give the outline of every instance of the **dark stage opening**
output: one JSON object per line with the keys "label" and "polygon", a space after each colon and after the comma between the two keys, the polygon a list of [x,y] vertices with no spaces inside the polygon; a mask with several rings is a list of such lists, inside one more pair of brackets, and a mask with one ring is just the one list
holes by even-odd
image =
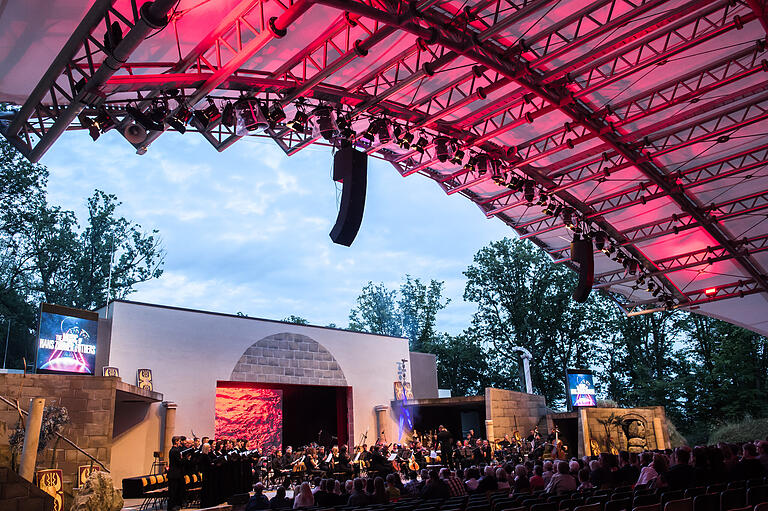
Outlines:
{"label": "dark stage opening", "polygon": [[[280,424],[271,424],[267,427],[281,431],[282,447],[291,446],[295,449],[316,442],[327,447],[334,444],[348,444],[348,401],[351,397],[351,388],[345,387],[317,386],[263,383],[217,382],[217,433],[222,413],[218,403],[218,396],[223,389],[238,389],[242,396],[238,399],[246,399],[263,391],[276,391],[282,411]],[[241,431],[250,431],[265,422],[259,415],[261,409],[252,407],[250,414],[238,414],[234,417],[224,419],[231,423],[235,423]]]}
{"label": "dark stage opening", "polygon": [[484,401],[474,402],[457,402],[441,404],[419,404],[409,405],[405,407],[411,414],[414,429],[421,433],[426,433],[437,430],[439,425],[445,426],[452,435],[454,442],[463,439],[470,429],[474,429],[475,437],[480,438],[485,438],[485,406]]}
{"label": "dark stage opening", "polygon": [[559,437],[563,444],[568,447],[567,452],[568,456],[576,456],[578,448],[578,418],[553,418],[553,425],[559,429]]}

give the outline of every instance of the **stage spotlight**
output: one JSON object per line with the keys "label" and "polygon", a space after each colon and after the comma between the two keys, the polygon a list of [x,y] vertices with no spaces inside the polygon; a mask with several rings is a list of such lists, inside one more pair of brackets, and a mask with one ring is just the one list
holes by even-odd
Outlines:
{"label": "stage spotlight", "polygon": [[465,170],[469,172],[474,171],[477,164],[478,160],[477,156],[471,154],[468,160],[464,166],[464,170]]}
{"label": "stage spotlight", "polygon": [[286,115],[282,106],[278,101],[274,101],[269,108],[268,113],[268,119],[271,123],[275,124],[283,121],[286,119]]}
{"label": "stage spotlight", "polygon": [[656,286],[653,280],[648,281],[647,290],[653,292]]}
{"label": "stage spotlight", "polygon": [[413,148],[418,152],[422,154],[424,153],[426,148],[429,143],[428,139],[425,137],[423,133],[422,133]]}
{"label": "stage spotlight", "polygon": [[631,275],[635,275],[637,272],[639,263],[636,259],[632,258],[628,259],[627,268],[628,273]]}
{"label": "stage spotlight", "polygon": [[572,208],[568,207],[563,209],[562,214],[563,221],[566,227],[570,229],[572,229],[574,225],[572,220],[573,210]]}
{"label": "stage spotlight", "polygon": [[378,135],[380,144],[387,144],[392,141],[393,133],[392,127],[390,122],[386,119],[380,119],[376,128],[376,134]]}
{"label": "stage spotlight", "polygon": [[104,133],[113,127],[114,127],[114,122],[109,116],[103,106],[98,112],[95,118],[91,118],[82,113],[77,116],[82,126],[88,130],[91,137],[95,142],[99,138],[100,134]]}
{"label": "stage spotlight", "polygon": [[401,137],[399,142],[399,146],[404,149],[409,149],[414,139],[414,134],[410,132],[406,132]]}
{"label": "stage spotlight", "polygon": [[461,165],[465,156],[465,152],[464,151],[460,149],[456,149],[451,159],[451,163],[458,165]]}
{"label": "stage spotlight", "polygon": [[546,192],[542,190],[539,194],[539,198],[537,202],[538,207],[539,206],[544,206],[546,207],[548,203],[548,196]]}
{"label": "stage spotlight", "polygon": [[231,127],[235,126],[236,120],[235,114],[234,107],[232,103],[228,101],[224,106],[222,113],[221,122],[226,127]]}
{"label": "stage spotlight", "polygon": [[142,112],[136,108],[131,106],[126,107],[126,112],[140,125],[147,130],[152,131],[163,131],[164,127],[163,123],[154,120],[148,115]]}
{"label": "stage spotlight", "polygon": [[311,116],[314,120],[320,135],[326,140],[331,141],[336,133],[337,128],[331,107],[327,106],[319,106],[314,109]]}
{"label": "stage spotlight", "polygon": [[378,120],[372,120],[367,128],[360,136],[365,139],[372,143],[375,139],[375,133],[377,126]]}
{"label": "stage spotlight", "polygon": [[131,123],[130,125],[125,128],[123,134],[126,139],[133,144],[141,144],[146,140],[147,136],[147,131],[142,127],[135,123]]}
{"label": "stage spotlight", "polygon": [[529,205],[532,205],[535,195],[535,185],[534,181],[530,180],[526,180],[524,184],[523,190],[524,198]]}
{"label": "stage spotlight", "polygon": [[602,231],[597,231],[594,236],[594,244],[596,249],[601,251],[605,248],[606,234]]}
{"label": "stage spotlight", "polygon": [[487,154],[479,154],[477,157],[477,169],[478,175],[485,175],[490,169],[490,159]]}
{"label": "stage spotlight", "polygon": [[111,54],[114,50],[117,45],[122,41],[123,37],[122,29],[120,25],[117,21],[114,21],[109,27],[104,36],[104,47],[106,52]]}
{"label": "stage spotlight", "polygon": [[440,136],[434,140],[436,147],[436,154],[437,158],[441,163],[445,163],[451,156],[450,139],[446,137]]}
{"label": "stage spotlight", "polygon": [[95,120],[88,117],[82,112],[78,115],[78,119],[82,127],[88,129],[89,133],[94,142],[98,139],[101,133],[99,129]]}
{"label": "stage spotlight", "polygon": [[207,107],[194,112],[195,117],[200,124],[203,130],[207,130],[214,127],[214,126],[221,121],[222,115],[219,109],[211,98],[207,98],[209,103]]}
{"label": "stage spotlight", "polygon": [[290,130],[295,132],[301,134],[305,133],[306,129],[306,125],[308,121],[308,117],[306,113],[298,109],[292,120],[288,121],[286,125]]}
{"label": "stage spotlight", "polygon": [[186,125],[191,118],[193,113],[184,107],[182,109],[176,114],[167,118],[166,121],[169,125],[183,135],[186,131]]}
{"label": "stage spotlight", "polygon": [[236,134],[240,136],[246,135],[248,131],[261,131],[266,130],[269,126],[265,113],[264,107],[258,100],[250,98],[241,98],[234,103],[236,122]]}
{"label": "stage spotlight", "polygon": [[639,277],[636,279],[636,283],[641,286],[645,284],[645,275],[641,273]]}

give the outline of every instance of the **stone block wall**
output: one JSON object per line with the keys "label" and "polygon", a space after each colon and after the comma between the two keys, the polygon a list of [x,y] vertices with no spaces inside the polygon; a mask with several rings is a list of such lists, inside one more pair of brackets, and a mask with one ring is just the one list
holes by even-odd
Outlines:
{"label": "stone block wall", "polygon": [[511,435],[517,429],[523,437],[528,435],[529,430],[538,425],[541,435],[547,433],[547,423],[546,419],[547,409],[544,396],[499,389],[485,388],[486,419],[493,420],[494,435],[497,440],[507,434]]}
{"label": "stone block wall", "polygon": [[[62,434],[108,467],[110,463],[116,389],[118,378],[81,375],[40,375],[0,374],[0,395],[12,401],[18,399],[23,410],[28,411],[30,398],[41,397],[46,399],[46,405],[55,404],[67,407],[71,422],[63,428]],[[89,464],[90,460],[68,444],[59,439],[53,461],[53,440],[46,450],[38,455],[37,469],[56,468],[62,469],[65,495],[70,494],[77,477],[77,466]],[[0,403],[0,466],[10,467],[11,458],[8,440],[19,418],[17,411],[4,403]]]}
{"label": "stone block wall", "polygon": [[[666,425],[665,407],[657,406],[655,407],[621,408],[588,408],[584,410],[587,424],[586,441],[595,440],[602,451],[608,452],[611,445],[620,450],[627,450],[627,440],[622,428],[618,424],[615,419],[621,420],[622,418],[641,417],[645,420],[644,435],[647,449],[663,449],[669,447],[669,437]],[[606,432],[606,422],[613,417],[614,421],[607,425],[610,440]],[[586,444],[584,452],[589,452],[589,448]]]}

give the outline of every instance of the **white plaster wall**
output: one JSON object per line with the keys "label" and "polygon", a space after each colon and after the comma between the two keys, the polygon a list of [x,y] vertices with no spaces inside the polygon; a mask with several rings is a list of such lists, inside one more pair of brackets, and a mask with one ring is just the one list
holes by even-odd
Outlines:
{"label": "white plaster wall", "polygon": [[116,488],[122,488],[122,480],[126,478],[149,474],[154,460],[153,455],[154,451],[162,450],[164,417],[164,406],[160,403],[154,403],[145,409],[144,420],[117,436],[113,438],[110,471]]}
{"label": "white plaster wall", "polygon": [[[397,363],[402,359],[409,360],[408,343],[406,339],[224,315],[220,315],[190,310],[174,309],[130,302],[115,302],[110,304],[112,325],[109,365],[118,367],[123,380],[134,384],[137,368],[152,368],[154,390],[163,394],[165,400],[177,403],[177,433],[189,436],[192,430],[199,436],[212,436],[214,432],[214,405],[217,380],[228,381],[235,365],[242,354],[252,344],[267,336],[283,332],[297,333],[310,337],[326,348],[336,359],[353,391],[354,427],[351,438],[356,444],[362,434],[368,431],[368,443],[376,440],[374,405],[389,405],[393,397],[393,382],[397,380]],[[386,431],[389,440],[397,435],[397,425],[391,418]]]}

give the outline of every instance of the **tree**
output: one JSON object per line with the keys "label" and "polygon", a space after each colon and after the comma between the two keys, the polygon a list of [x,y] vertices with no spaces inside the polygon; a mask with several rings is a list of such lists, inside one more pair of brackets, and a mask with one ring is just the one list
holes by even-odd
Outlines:
{"label": "tree", "polygon": [[383,283],[375,284],[369,281],[357,299],[357,306],[350,311],[349,320],[349,330],[393,336],[402,336],[402,329],[400,315],[396,305],[396,291],[388,290]]}
{"label": "tree", "polygon": [[9,367],[21,367],[22,356],[29,362],[34,353],[33,342],[37,326],[37,317],[40,301],[84,309],[93,309],[104,305],[108,296],[113,299],[123,298],[134,291],[136,284],[161,276],[165,252],[156,231],[144,232],[139,225],[116,215],[120,204],[115,196],[98,190],[87,200],[88,214],[82,229],[73,212],[48,204],[46,195],[47,173],[45,167],[30,164],[6,142],[0,141],[0,294],[0,316],[11,325],[11,341],[7,355]]}
{"label": "tree", "polygon": [[606,299],[595,292],[586,304],[575,303],[570,297],[576,282],[576,275],[563,265],[553,264],[546,254],[529,242],[505,238],[481,249],[475,256],[473,263],[464,273],[467,278],[463,299],[476,303],[478,308],[473,317],[471,328],[475,337],[491,344],[495,355],[517,367],[519,356],[508,351],[510,347],[518,345],[527,348],[532,353],[531,373],[534,389],[544,395],[551,406],[564,402],[565,394],[563,382],[565,371],[569,366],[588,366],[594,355],[594,346],[604,333],[594,327],[605,318]]}
{"label": "tree", "polygon": [[291,323],[302,325],[309,325],[309,321],[306,319],[302,317],[291,314],[280,321]]}
{"label": "tree", "polygon": [[400,296],[397,301],[404,335],[409,339],[411,351],[421,352],[426,345],[436,337],[437,333],[435,329],[437,313],[448,305],[449,299],[441,300],[444,282],[433,280],[427,285],[417,278],[413,279],[410,275],[406,275],[405,281],[400,287]]}

